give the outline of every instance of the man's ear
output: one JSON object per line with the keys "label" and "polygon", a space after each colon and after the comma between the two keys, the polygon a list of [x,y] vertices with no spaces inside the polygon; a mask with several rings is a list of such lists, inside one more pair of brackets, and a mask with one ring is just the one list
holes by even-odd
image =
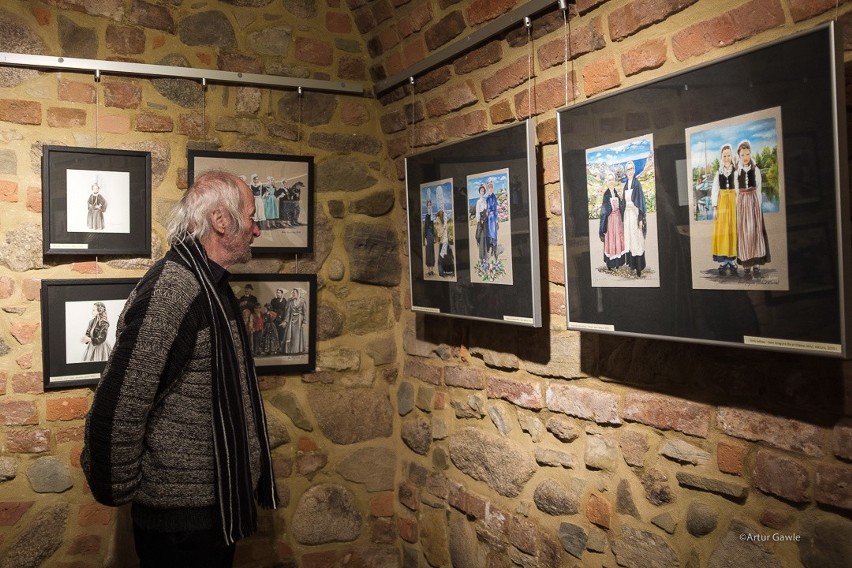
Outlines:
{"label": "man's ear", "polygon": [[220,234],[220,235],[225,233],[228,225],[227,221],[226,216],[221,209],[215,209],[211,216],[212,227],[216,233]]}

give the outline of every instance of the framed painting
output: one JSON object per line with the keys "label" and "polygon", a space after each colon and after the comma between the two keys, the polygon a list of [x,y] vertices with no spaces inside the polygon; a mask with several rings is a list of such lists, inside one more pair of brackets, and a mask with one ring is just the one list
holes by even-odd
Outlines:
{"label": "framed painting", "polygon": [[43,280],[41,284],[41,304],[44,390],[78,387],[97,384],[115,343],[116,323],[131,292],[138,282],[139,278]]}
{"label": "framed painting", "polygon": [[313,157],[199,150],[189,149],[188,154],[188,180],[190,184],[203,172],[215,169],[228,171],[240,176],[250,187],[255,200],[255,219],[262,234],[252,244],[252,253],[286,254],[307,253],[313,250],[313,225],[315,201]]}
{"label": "framed painting", "polygon": [[42,149],[43,237],[43,251],[45,255],[110,255],[151,256],[151,156],[149,152],[45,145]]}
{"label": "framed painting", "polygon": [[317,318],[317,277],[312,274],[236,274],[231,279],[230,284],[239,302],[242,318],[246,328],[257,372],[262,375],[303,373],[313,371],[316,365]]}
{"label": "framed painting", "polygon": [[541,326],[541,291],[538,232],[537,172],[534,147],[535,131],[530,120],[518,123],[407,157],[405,161],[412,310],[424,313],[537,327]]}
{"label": "framed painting", "polygon": [[696,68],[558,110],[568,328],[575,330],[848,357],[850,259],[846,146],[841,53],[833,22]]}

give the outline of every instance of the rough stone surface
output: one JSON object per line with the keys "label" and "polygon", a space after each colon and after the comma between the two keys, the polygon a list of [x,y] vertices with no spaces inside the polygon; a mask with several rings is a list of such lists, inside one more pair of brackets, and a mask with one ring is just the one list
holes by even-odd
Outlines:
{"label": "rough stone surface", "polygon": [[408,414],[414,409],[415,393],[415,388],[410,382],[402,382],[397,390],[397,402],[398,412],[400,416],[404,416]]}
{"label": "rough stone surface", "polygon": [[508,412],[504,406],[500,405],[491,405],[488,410],[488,414],[492,422],[500,433],[504,435],[508,435],[512,431],[513,427]]}
{"label": "rough stone surface", "polygon": [[403,423],[401,429],[401,436],[404,443],[414,452],[421,455],[426,455],[431,445],[432,439],[431,422],[427,417],[419,416],[412,419],[406,419]]}
{"label": "rough stone surface", "polygon": [[377,183],[376,179],[363,161],[347,157],[336,157],[317,163],[316,168],[316,190],[318,193],[334,191],[356,192],[371,187]]}
{"label": "rough stone surface", "polygon": [[732,520],[727,532],[712,552],[707,564],[707,568],[727,568],[733,566],[741,566],[767,568],[780,568],[784,566],[773,554],[761,539],[763,535],[740,520]]}
{"label": "rough stone surface", "polygon": [[290,43],[292,39],[292,29],[288,26],[276,26],[258,31],[248,34],[248,44],[251,49],[261,55],[267,55],[285,57],[287,56]]}
{"label": "rough stone surface", "polygon": [[4,542],[4,545],[8,544],[6,557],[0,561],[0,568],[36,568],[40,566],[62,545],[70,509],[70,504],[62,502],[53,502],[45,507],[31,520],[23,531],[19,533],[14,541]]}
{"label": "rough stone surface", "polygon": [[5,234],[5,242],[0,243],[0,264],[1,264],[16,272],[23,272],[44,267],[42,259],[42,231],[40,226],[32,223],[21,223]]}
{"label": "rough stone surface", "polygon": [[570,523],[564,522],[559,525],[558,537],[564,549],[570,554],[576,558],[580,559],[585,551],[588,540],[588,536],[582,527]]}
{"label": "rough stone surface", "polygon": [[[192,109],[200,107],[203,96],[203,92],[197,81],[186,79],[155,78],[150,81],[155,89],[163,96],[182,107]],[[191,67],[192,65],[186,57],[178,53],[174,53],[166,56],[156,63],[160,65],[183,67]]]}
{"label": "rough stone surface", "polygon": [[[305,126],[318,126],[330,123],[338,106],[338,100],[336,96],[317,92],[307,92],[301,96],[296,92],[288,92],[281,95],[278,105],[278,115],[284,119],[296,123],[301,116],[301,124]],[[325,187],[320,177],[320,170],[318,166],[317,173],[317,191],[323,191]],[[291,73],[281,73],[287,75]],[[340,158],[336,156],[335,160]]]}
{"label": "rough stone surface", "polygon": [[187,16],[178,23],[178,35],[184,44],[192,46],[214,46],[227,49],[233,49],[237,47],[236,34],[229,20],[221,11],[207,11]]}
{"label": "rough stone surface", "polygon": [[346,226],[345,233],[345,244],[349,259],[349,272],[353,281],[384,286],[397,286],[401,280],[402,268],[398,250],[399,244],[396,230],[391,224],[378,224],[354,223]]}
{"label": "rough stone surface", "polygon": [[335,542],[352,542],[360,536],[363,522],[362,515],[358,510],[354,494],[345,487],[332,484],[320,484],[311,487],[300,497],[294,512],[291,528],[293,536],[298,543],[306,545],[317,545]]}
{"label": "rough stone surface", "polygon": [[27,469],[27,476],[34,492],[39,493],[61,493],[73,487],[73,481],[66,465],[58,458],[54,456],[45,456],[37,459],[31,463]]}
{"label": "rough stone surface", "polygon": [[612,548],[619,566],[627,568],[671,567],[679,566],[680,562],[675,552],[669,544],[660,536],[625,525],[622,528],[621,538],[615,539]]}
{"label": "rough stone surface", "polygon": [[547,430],[551,432],[556,438],[565,443],[569,443],[577,439],[582,431],[570,418],[558,416],[552,416],[547,420],[546,425]]}
{"label": "rough stone surface", "polygon": [[649,449],[649,445],[647,437],[644,433],[633,430],[625,430],[620,437],[619,444],[624,460],[628,465],[636,467],[643,467],[645,460],[645,455]]}
{"label": "rough stone surface", "polygon": [[428,508],[422,512],[419,520],[420,536],[420,542],[423,550],[423,554],[430,566],[447,566],[450,561],[448,546],[448,530],[446,514],[443,510]]}
{"label": "rough stone surface", "polygon": [[623,514],[627,514],[632,516],[641,521],[641,517],[633,499],[632,493],[629,482],[625,479],[622,479],[618,485],[616,501],[616,512]]}
{"label": "rough stone surface", "polygon": [[337,467],[337,471],[348,481],[364,484],[369,492],[388,491],[394,489],[394,480],[396,455],[393,449],[377,447],[365,447],[357,450],[342,460]]}
{"label": "rough stone surface", "polygon": [[449,531],[449,553],[453,568],[482,568],[482,564],[479,560],[477,538],[476,532],[471,524],[463,517],[455,515],[450,522]]}
{"label": "rough stone surface", "polygon": [[572,469],[576,469],[576,459],[572,453],[543,447],[535,447],[535,458],[537,463],[544,466],[557,467]]}
{"label": "rough stone surface", "polygon": [[64,16],[60,15],[57,19],[59,34],[59,38],[63,55],[70,57],[81,58],[96,58],[97,54],[98,39],[94,29],[79,26],[72,20]]}
{"label": "rough stone surface", "polygon": [[537,469],[534,459],[526,449],[514,442],[476,428],[468,427],[449,437],[449,451],[452,462],[461,471],[472,478],[486,483],[499,494],[508,497],[517,496]]}
{"label": "rough stone surface", "polygon": [[645,494],[648,501],[654,505],[660,505],[672,502],[674,498],[670,487],[668,483],[668,478],[665,473],[657,469],[649,469],[642,478],[642,483],[645,490]]}
{"label": "rough stone surface", "polygon": [[302,408],[300,403],[293,393],[285,390],[278,393],[272,397],[269,401],[273,406],[288,416],[295,426],[305,431],[313,431],[313,426],[309,418]]}
{"label": "rough stone surface", "polygon": [[584,460],[587,467],[608,471],[614,471],[618,460],[618,452],[616,444],[605,436],[591,433],[586,437],[586,446],[584,456]]}
{"label": "rough stone surface", "polygon": [[370,195],[362,199],[354,201],[349,205],[349,212],[357,214],[367,215],[371,217],[378,217],[389,213],[392,209],[395,203],[395,198],[393,190],[381,190]]}
{"label": "rough stone surface", "polygon": [[17,461],[14,457],[2,456],[0,459],[0,482],[7,481],[14,479],[17,475]]}
{"label": "rough stone surface", "polygon": [[549,478],[542,481],[536,488],[533,495],[534,501],[539,510],[554,516],[579,513],[579,498],[574,494],[557,479]]}
{"label": "rough stone surface", "polygon": [[847,568],[852,557],[852,524],[846,519],[829,514],[816,513],[808,515],[801,520],[800,527],[802,539],[799,544],[800,561],[807,568]]}
{"label": "rough stone surface", "polygon": [[677,526],[677,522],[669,511],[655,516],[651,520],[652,523],[670,534],[674,534]]}
{"label": "rough stone surface", "polygon": [[[41,38],[33,32],[29,25],[18,17],[4,10],[0,10],[0,51],[4,52],[43,55],[47,54],[47,47]],[[35,70],[8,66],[2,66],[0,70],[0,87],[13,87],[38,76],[39,72]]]}
{"label": "rough stone surface", "polygon": [[745,498],[748,494],[748,487],[740,483],[733,483],[721,480],[714,479],[699,475],[679,470],[676,474],[677,479],[681,486],[706,491],[737,500]]}
{"label": "rough stone surface", "polygon": [[353,388],[345,390],[332,390],[324,387],[310,390],[308,396],[311,409],[321,431],[333,442],[339,444],[351,444],[392,435],[392,406],[386,395],[366,388]]}
{"label": "rough stone surface", "polygon": [[710,454],[704,450],[686,442],[681,440],[666,440],[665,445],[660,449],[660,454],[679,463],[686,463],[696,465],[705,464],[710,458]]}
{"label": "rough stone surface", "polygon": [[711,533],[716,528],[718,521],[718,514],[715,510],[705,503],[698,501],[693,501],[688,506],[686,520],[686,526],[689,533],[694,536],[701,537]]}
{"label": "rough stone surface", "polygon": [[483,409],[484,405],[484,401],[483,397],[476,395],[470,395],[460,398],[453,398],[450,403],[455,412],[456,419],[477,419],[482,418],[485,414]]}

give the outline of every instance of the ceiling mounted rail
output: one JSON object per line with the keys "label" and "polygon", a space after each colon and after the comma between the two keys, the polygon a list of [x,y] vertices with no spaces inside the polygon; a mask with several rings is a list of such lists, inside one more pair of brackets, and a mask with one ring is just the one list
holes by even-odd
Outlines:
{"label": "ceiling mounted rail", "polygon": [[568,9],[568,4],[574,4],[576,0],[530,0],[530,1],[498,17],[457,41],[433,52],[422,60],[412,65],[403,71],[383,80],[375,82],[375,90],[377,95],[381,95],[419,75],[436,67],[498,34],[514,26],[525,27],[525,19],[547,9],[556,7],[564,11]]}
{"label": "ceiling mounted rail", "polygon": [[345,82],[307,79],[248,73],[138,63],[12,53],[4,52],[0,54],[0,66],[11,66],[45,70],[88,71],[94,73],[99,80],[101,74],[109,74],[144,77],[179,78],[199,81],[204,85],[212,83],[243,85],[296,90],[300,88],[309,90],[345,94],[363,94],[364,88],[361,84]]}

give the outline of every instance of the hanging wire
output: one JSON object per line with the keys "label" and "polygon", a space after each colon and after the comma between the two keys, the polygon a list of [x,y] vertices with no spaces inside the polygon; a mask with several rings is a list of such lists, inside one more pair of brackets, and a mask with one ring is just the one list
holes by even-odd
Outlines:
{"label": "hanging wire", "polygon": [[569,41],[570,43],[567,11],[567,4],[564,0],[560,0],[560,8],[562,9],[563,17],[564,50],[564,59],[563,63],[565,80],[564,78],[564,92],[565,106],[567,106],[569,101],[568,97],[569,85],[568,69],[569,59]]}
{"label": "hanging wire", "polygon": [[534,103],[533,94],[533,55],[532,34],[531,30],[532,28],[531,20],[528,16],[523,19],[527,30],[528,50],[528,99],[529,103],[528,110],[528,119],[532,117]]}
{"label": "hanging wire", "polygon": [[836,0],[835,13],[835,15],[834,20],[837,21],[838,19],[839,4],[839,0]]}
{"label": "hanging wire", "polygon": [[302,114],[303,92],[301,85],[297,90],[298,96],[298,106],[297,129],[297,133],[298,153],[301,157],[302,153]]}
{"label": "hanging wire", "polygon": [[415,89],[415,79],[412,75],[409,79],[409,89],[411,97],[410,98],[411,101],[409,106],[410,113],[409,122],[411,126],[409,141],[409,152],[414,149],[416,140],[415,121],[415,106],[416,102]]}
{"label": "hanging wire", "polygon": [[[206,78],[202,78],[201,87],[201,104],[202,108],[201,119],[202,143],[203,143],[202,147],[206,149],[207,147],[206,124],[206,103],[207,83]],[[190,184],[192,183],[190,180]]]}
{"label": "hanging wire", "polygon": [[100,106],[99,97],[99,90],[98,86],[101,77],[100,70],[95,71],[94,79],[96,84],[95,87],[95,93],[96,97],[95,104],[95,146],[97,149],[99,142],[99,104]]}

